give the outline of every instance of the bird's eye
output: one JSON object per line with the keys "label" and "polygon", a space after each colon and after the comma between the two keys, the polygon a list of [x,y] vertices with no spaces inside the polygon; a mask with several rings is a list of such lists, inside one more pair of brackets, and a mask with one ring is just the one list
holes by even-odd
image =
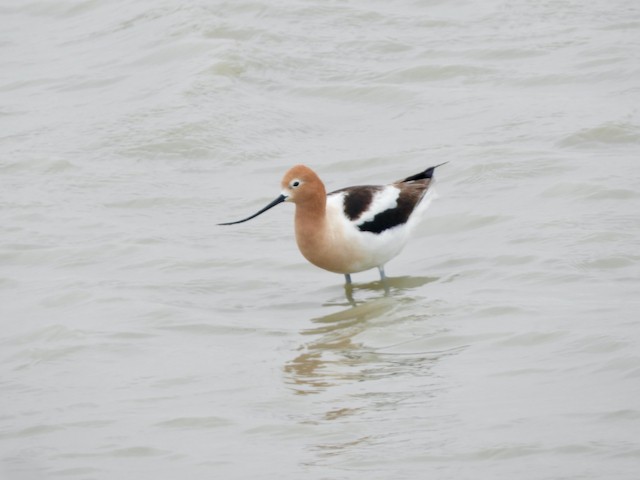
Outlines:
{"label": "bird's eye", "polygon": [[294,180],[293,182],[292,180],[291,186],[294,187],[294,188],[299,186],[300,185],[300,181],[296,180]]}

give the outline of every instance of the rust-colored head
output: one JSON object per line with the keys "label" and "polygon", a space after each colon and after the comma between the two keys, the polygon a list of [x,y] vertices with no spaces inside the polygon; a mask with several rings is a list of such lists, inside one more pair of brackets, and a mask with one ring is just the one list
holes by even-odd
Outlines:
{"label": "rust-colored head", "polygon": [[326,201],[326,191],[322,182],[315,172],[305,165],[296,165],[285,173],[281,182],[282,194],[286,196],[286,201],[301,205],[320,202],[323,203]]}
{"label": "rust-colored head", "polygon": [[298,206],[303,205],[305,209],[319,209],[320,213],[324,212],[326,197],[326,193],[324,185],[317,175],[309,168],[303,165],[296,165],[287,171],[283,178],[281,183],[282,191],[281,195],[265,207],[256,213],[248,217],[238,221],[221,223],[217,225],[231,225],[245,222],[258,216],[282,202],[288,201],[294,203]]}

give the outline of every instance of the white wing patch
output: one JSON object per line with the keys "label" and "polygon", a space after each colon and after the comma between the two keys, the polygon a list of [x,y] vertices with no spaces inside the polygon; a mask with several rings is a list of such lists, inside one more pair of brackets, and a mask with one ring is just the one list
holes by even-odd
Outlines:
{"label": "white wing patch", "polygon": [[360,225],[373,220],[375,216],[383,212],[397,207],[397,200],[400,194],[400,189],[392,185],[388,185],[374,194],[374,196],[369,206],[355,221],[356,225]]}

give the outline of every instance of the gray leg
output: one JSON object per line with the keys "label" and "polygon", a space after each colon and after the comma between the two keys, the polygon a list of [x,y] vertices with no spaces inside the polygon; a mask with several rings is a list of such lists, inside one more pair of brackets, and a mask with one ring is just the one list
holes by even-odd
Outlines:
{"label": "gray leg", "polygon": [[380,275],[380,279],[385,291],[385,295],[389,296],[390,292],[389,286],[388,284],[386,275],[384,271],[384,266],[379,266],[378,268]]}
{"label": "gray leg", "polygon": [[350,274],[345,274],[345,281],[347,285],[351,285],[351,283],[352,283]]}
{"label": "gray leg", "polygon": [[378,266],[379,274],[380,272],[380,277],[381,281],[385,281],[387,277],[386,276],[384,270],[384,266]]}

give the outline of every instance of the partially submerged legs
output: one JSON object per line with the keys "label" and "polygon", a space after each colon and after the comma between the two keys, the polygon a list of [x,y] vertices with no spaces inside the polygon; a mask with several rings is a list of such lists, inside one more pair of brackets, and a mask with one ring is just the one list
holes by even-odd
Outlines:
{"label": "partially submerged legs", "polygon": [[[384,269],[383,265],[377,267],[380,275],[380,280],[384,283],[387,279]],[[344,274],[345,278],[345,284],[347,285],[351,285],[352,283],[351,274],[346,273],[348,274]]]}
{"label": "partially submerged legs", "polygon": [[[384,266],[382,265],[377,267],[380,275],[380,280],[384,288],[386,294],[390,293],[389,287],[387,281],[387,277],[384,270]],[[345,287],[352,288],[352,282],[351,275],[349,274],[344,274],[345,278]]]}

